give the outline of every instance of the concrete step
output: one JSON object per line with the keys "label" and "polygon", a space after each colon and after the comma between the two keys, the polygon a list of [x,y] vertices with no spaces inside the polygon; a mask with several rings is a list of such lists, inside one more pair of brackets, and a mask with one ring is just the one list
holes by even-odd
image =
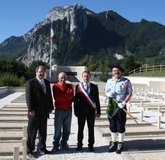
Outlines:
{"label": "concrete step", "polygon": [[22,130],[20,131],[0,131],[0,141],[7,140],[21,140],[23,136],[23,131]]}
{"label": "concrete step", "polygon": [[148,94],[147,97],[157,99],[164,100],[164,97],[161,95],[156,95]]}
{"label": "concrete step", "polygon": [[6,105],[2,108],[27,108],[27,105],[24,103],[20,104],[16,103],[12,103],[14,104]]}
{"label": "concrete step", "polygon": [[25,102],[25,94],[22,95],[12,101],[12,103],[14,103]]}
{"label": "concrete step", "polygon": [[160,107],[165,108],[165,106],[164,102],[150,102],[148,103],[143,103],[143,107],[155,107],[162,106]]}
{"label": "concrete step", "polygon": [[24,116],[27,116],[27,112],[16,112],[4,111],[6,112],[0,111],[0,117],[4,116],[2,117],[7,116],[22,116],[20,117]]}
{"label": "concrete step", "polygon": [[[138,127],[145,126],[151,126],[151,124],[149,123],[144,122],[143,124],[143,122],[139,122],[137,125],[134,120],[128,120],[126,124],[126,127],[134,127],[134,126]],[[109,128],[109,121],[103,121],[105,122],[100,121],[96,121],[95,123],[95,127]]]}
{"label": "concrete step", "polygon": [[25,99],[16,99],[12,101],[10,102],[12,103],[26,103]]}
{"label": "concrete step", "polygon": [[12,156],[13,154],[14,148],[15,146],[19,146],[19,150],[21,155],[22,153],[22,142],[21,141],[19,142],[14,142],[10,141],[8,142],[0,142],[0,156]]}
{"label": "concrete step", "polygon": [[1,122],[6,123],[14,122],[15,123],[20,122],[24,123],[22,122],[27,122],[28,120],[27,116],[0,116],[0,122],[3,123]]}
{"label": "concrete step", "polygon": [[130,103],[139,103],[137,104],[141,103],[142,100],[144,102],[142,103],[147,103],[152,102],[150,100],[146,100],[136,99],[132,99],[131,98]]}
{"label": "concrete step", "polygon": [[13,129],[21,129],[24,127],[22,126],[27,126],[27,123],[21,123],[23,122],[19,123],[11,122],[8,123],[0,122],[0,130],[4,130],[4,129],[8,130]]}
{"label": "concrete step", "polygon": [[[107,114],[102,114],[100,118],[96,118],[96,120],[108,120]],[[128,119],[133,119],[131,117],[127,115],[127,119],[130,120]],[[135,116],[134,118],[137,120],[137,118]]]}
{"label": "concrete step", "polygon": [[[103,118],[107,117],[106,109],[105,111],[101,111],[101,117]],[[129,112],[134,118],[133,114],[140,113],[140,109],[139,112]],[[127,116],[128,117],[129,117],[128,113]]]}
{"label": "concrete step", "polygon": [[[152,126],[142,126],[136,127],[136,125],[133,127],[126,127],[126,129],[125,136],[127,137],[131,136],[138,137],[148,136],[151,135],[149,136],[160,135],[165,135],[165,129],[157,129],[156,127]],[[109,128],[105,128],[101,127],[99,129],[104,137],[108,137],[110,136],[110,132]]]}
{"label": "concrete step", "polygon": [[7,111],[12,112],[26,112],[27,114],[27,108],[10,108],[4,107],[6,108],[2,108],[0,111],[1,112],[7,112],[5,111],[9,112]]}

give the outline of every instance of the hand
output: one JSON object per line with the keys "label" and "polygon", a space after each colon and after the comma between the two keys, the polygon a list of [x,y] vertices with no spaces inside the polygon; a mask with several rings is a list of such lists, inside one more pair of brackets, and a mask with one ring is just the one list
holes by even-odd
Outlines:
{"label": "hand", "polygon": [[100,118],[100,114],[96,114],[96,117],[99,118]]}
{"label": "hand", "polygon": [[122,103],[118,103],[118,107],[122,109],[123,108],[125,108],[123,107],[127,104],[126,103],[124,100]]}
{"label": "hand", "polygon": [[29,111],[29,115],[33,117],[35,116],[35,111],[31,111],[30,113]]}
{"label": "hand", "polygon": [[52,108],[49,112],[49,114],[51,114],[53,110]]}
{"label": "hand", "polygon": [[106,96],[109,97],[113,98],[111,97],[113,97],[113,92],[106,92]]}

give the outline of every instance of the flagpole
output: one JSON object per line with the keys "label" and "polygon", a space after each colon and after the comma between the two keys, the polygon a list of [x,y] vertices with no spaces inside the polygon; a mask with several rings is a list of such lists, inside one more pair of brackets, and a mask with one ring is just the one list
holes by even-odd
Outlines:
{"label": "flagpole", "polygon": [[50,81],[51,83],[52,73],[51,75],[52,69],[52,39],[51,34],[52,24],[51,22],[50,33],[50,64],[49,75]]}

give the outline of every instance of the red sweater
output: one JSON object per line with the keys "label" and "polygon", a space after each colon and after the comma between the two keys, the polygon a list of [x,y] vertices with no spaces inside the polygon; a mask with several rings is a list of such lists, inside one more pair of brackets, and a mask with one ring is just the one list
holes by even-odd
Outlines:
{"label": "red sweater", "polygon": [[59,83],[55,83],[53,86],[53,94],[55,102],[55,108],[58,110],[66,110],[71,108],[72,106],[72,102],[74,95],[74,93],[72,85],[69,84],[61,85]]}

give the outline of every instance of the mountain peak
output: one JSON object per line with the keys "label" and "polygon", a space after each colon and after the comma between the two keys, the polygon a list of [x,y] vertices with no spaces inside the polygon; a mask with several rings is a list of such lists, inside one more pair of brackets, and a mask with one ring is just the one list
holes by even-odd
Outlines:
{"label": "mountain peak", "polygon": [[91,11],[85,7],[80,4],[75,3],[74,5],[68,5],[60,7],[55,7],[49,11],[47,15],[46,14],[46,19],[47,21],[51,21],[51,22],[55,21],[59,19],[61,20],[65,18],[69,18],[68,17],[76,12],[81,11],[79,12],[83,12],[87,14],[90,14],[95,13]]}

